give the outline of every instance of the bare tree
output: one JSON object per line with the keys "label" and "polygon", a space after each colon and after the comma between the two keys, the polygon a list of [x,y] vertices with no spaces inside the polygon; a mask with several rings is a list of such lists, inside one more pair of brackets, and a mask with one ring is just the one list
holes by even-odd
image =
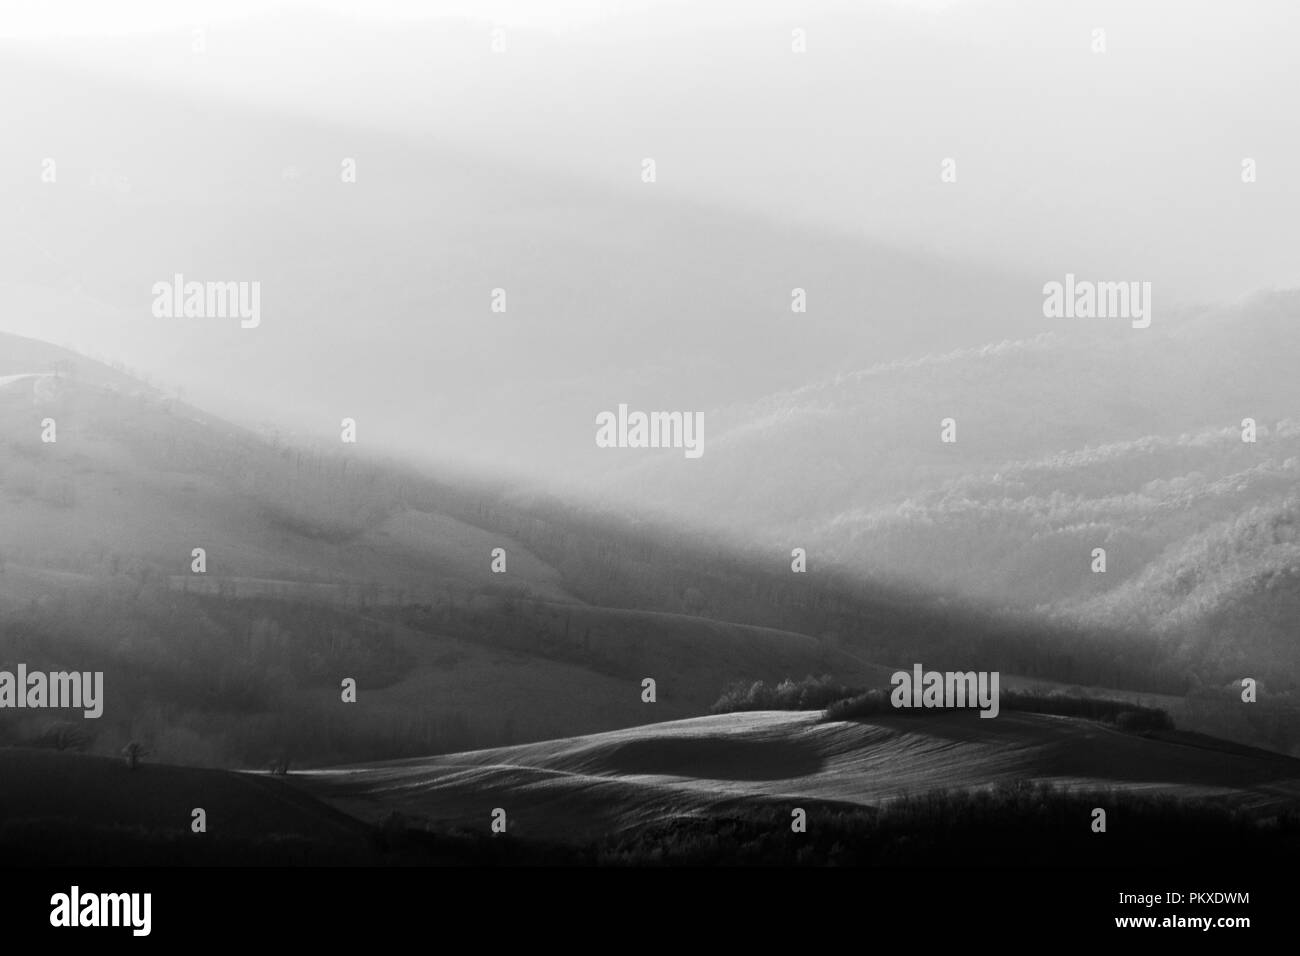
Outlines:
{"label": "bare tree", "polygon": [[139,762],[150,753],[141,743],[133,740],[124,747],[122,753],[126,761],[128,768],[133,771],[138,768]]}

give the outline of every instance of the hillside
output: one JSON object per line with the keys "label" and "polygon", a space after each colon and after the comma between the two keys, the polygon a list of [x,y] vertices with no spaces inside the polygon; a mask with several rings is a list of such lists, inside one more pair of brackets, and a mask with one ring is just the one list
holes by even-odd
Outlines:
{"label": "hillside", "polygon": [[[1170,654],[1181,686],[1223,683],[1248,673],[1266,677],[1278,692],[1300,688],[1300,661],[1286,621],[1296,594],[1297,557],[1291,528],[1300,473],[1300,391],[1292,361],[1300,296],[1282,292],[1258,296],[1238,306],[1167,314],[1165,324],[1128,336],[1053,327],[1026,339],[878,364],[712,413],[712,454],[690,476],[649,458],[594,486],[602,501],[635,500],[654,513],[687,515],[722,534],[772,543],[798,542],[823,564],[872,579],[1054,616],[1085,629],[1113,629]],[[940,421],[950,416],[956,420],[956,443],[940,442]],[[1105,573],[1093,570],[1093,549],[1106,549]],[[1243,420],[1254,421],[1254,441],[1243,441]]]}
{"label": "hillside", "polygon": [[[729,682],[827,674],[854,686],[883,686],[891,668],[915,662],[1000,670],[1010,678],[1176,695],[1225,683],[1220,657],[1188,658],[1176,643],[1133,639],[1125,618],[1108,628],[993,610],[928,592],[840,574],[814,556],[809,574],[791,574],[787,550],[743,548],[695,530],[598,512],[573,503],[457,479],[437,479],[342,444],[332,447],[264,437],[193,409],[121,373],[48,345],[5,336],[0,368],[0,439],[7,451],[0,480],[0,662],[104,670],[110,706],[86,747],[111,755],[131,738],[143,738],[168,762],[262,768],[287,757],[299,766],[448,752],[596,732],[704,714]],[[1230,722],[1233,738],[1288,750],[1295,718],[1270,703]],[[0,722],[0,741],[27,745],[58,739],[55,716],[26,713]],[[1223,719],[1213,707],[1187,725],[1204,731]],[[339,685],[347,677],[359,685],[356,704],[342,704]],[[1254,675],[1276,688],[1282,670],[1261,668]],[[507,572],[490,570],[496,547],[507,552]],[[206,572],[192,572],[193,549],[206,551]],[[41,442],[45,420],[56,422],[57,442]],[[656,681],[655,703],[641,700],[645,678]]]}
{"label": "hillside", "polygon": [[[889,601],[843,594],[833,582],[793,583],[774,566],[753,568],[741,558],[645,529],[514,504],[502,490],[433,480],[406,467],[337,448],[283,443],[219,421],[120,373],[50,345],[0,336],[0,438],[7,452],[0,470],[0,660],[104,670],[111,700],[92,748],[111,753],[132,737],[144,737],[168,761],[262,767],[284,755],[316,762],[470,747],[598,730],[703,713],[729,680],[831,671],[858,682],[880,679],[880,669],[837,640],[835,623],[847,610],[898,618]],[[0,732],[8,742],[37,743],[50,734],[53,717],[7,715]],[[339,703],[340,680],[356,678],[362,693],[352,710]],[[641,681],[650,676],[660,685],[654,708],[641,702]],[[507,572],[490,571],[495,548],[507,552]],[[206,572],[192,571],[193,549],[206,551]],[[47,419],[55,425],[54,442],[41,441]],[[923,612],[911,626],[935,627]]]}
{"label": "hillside", "polygon": [[1187,735],[1136,736],[1078,719],[1016,712],[983,721],[974,712],[888,717],[859,722],[822,723],[819,713],[758,712],[702,718],[508,748],[313,772],[294,778],[310,792],[363,819],[378,821],[391,811],[435,827],[482,827],[492,807],[506,807],[513,832],[527,838],[578,841],[720,812],[739,803],[762,799],[799,807],[804,801],[878,807],[900,797],[1018,782],[1051,783],[1069,790],[1109,790],[1216,800],[1268,816],[1300,800],[1300,761]]}
{"label": "hillside", "polygon": [[[7,865],[66,863],[97,866],[118,866],[136,863],[322,863],[364,859],[370,849],[367,827],[274,778],[146,763],[132,772],[120,760],[0,747],[0,843]],[[194,808],[205,810],[207,831],[197,835],[192,829]]]}

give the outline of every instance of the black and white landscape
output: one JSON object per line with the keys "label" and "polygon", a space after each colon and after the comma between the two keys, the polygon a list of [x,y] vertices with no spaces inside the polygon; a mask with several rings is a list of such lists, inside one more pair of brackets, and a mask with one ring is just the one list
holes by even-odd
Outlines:
{"label": "black and white landscape", "polygon": [[116,1],[17,6],[0,17],[0,853],[6,866],[623,865],[1112,866],[1294,862],[1300,847],[1300,133],[1300,17],[1293,5],[935,0],[173,3]]}

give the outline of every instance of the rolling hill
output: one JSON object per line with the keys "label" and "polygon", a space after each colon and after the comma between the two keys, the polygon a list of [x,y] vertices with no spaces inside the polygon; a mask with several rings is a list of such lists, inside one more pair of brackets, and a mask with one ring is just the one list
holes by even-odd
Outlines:
{"label": "rolling hill", "polygon": [[1076,718],[1014,712],[984,721],[972,712],[827,723],[816,713],[761,712],[701,718],[509,748],[310,772],[296,778],[314,794],[360,818],[375,821],[393,811],[437,827],[482,827],[493,807],[505,807],[514,833],[544,840],[594,839],[626,829],[708,814],[747,800],[774,800],[793,807],[806,802],[876,806],[901,797],[1030,781],[1087,791],[1108,789],[1221,800],[1265,815],[1293,805],[1300,796],[1300,760],[1177,734],[1153,738],[1132,735]]}
{"label": "rolling hill", "polygon": [[[967,865],[991,856],[1001,864],[1052,865],[1064,851],[1076,867],[1138,861],[1152,853],[1203,865],[1251,850],[1258,863],[1285,860],[1295,843],[1290,821],[1300,805],[1300,760],[1180,732],[1132,734],[1086,720],[1020,711],[983,721],[972,711],[827,722],[820,712],[756,712],[684,720],[504,748],[290,773],[287,777],[145,764],[135,771],[101,758],[0,747],[0,849],[11,862],[89,864],[516,863],[881,863]],[[1088,826],[1096,807],[1107,810],[1109,824],[1103,841]],[[189,828],[195,806],[205,809],[208,830],[198,836]],[[807,829],[793,829],[789,821],[803,811]]]}

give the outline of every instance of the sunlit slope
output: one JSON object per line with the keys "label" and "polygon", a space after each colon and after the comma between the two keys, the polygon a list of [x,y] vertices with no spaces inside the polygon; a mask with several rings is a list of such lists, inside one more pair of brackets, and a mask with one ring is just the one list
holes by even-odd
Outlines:
{"label": "sunlit slope", "polygon": [[315,793],[347,811],[373,821],[392,811],[441,824],[482,827],[495,807],[507,808],[512,833],[559,838],[597,837],[633,825],[701,813],[747,799],[816,800],[874,805],[904,794],[979,787],[1017,780],[1045,781],[1073,788],[1110,788],[1216,798],[1261,810],[1300,797],[1300,761],[1176,733],[1156,738],[1126,734],[1080,719],[1011,712],[990,720],[967,712],[821,724],[818,713],[758,712],[685,720],[614,732],[507,748],[314,772],[299,779]]}

